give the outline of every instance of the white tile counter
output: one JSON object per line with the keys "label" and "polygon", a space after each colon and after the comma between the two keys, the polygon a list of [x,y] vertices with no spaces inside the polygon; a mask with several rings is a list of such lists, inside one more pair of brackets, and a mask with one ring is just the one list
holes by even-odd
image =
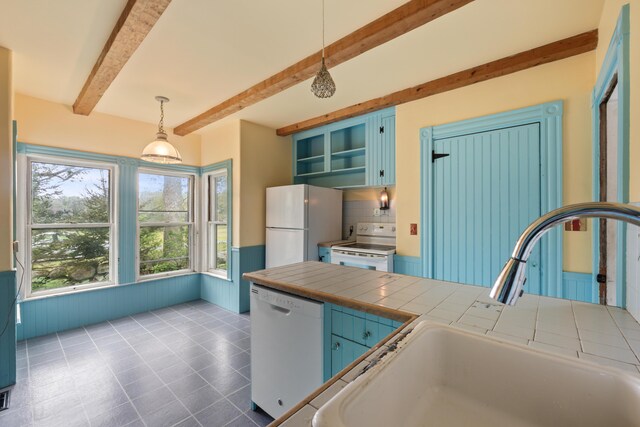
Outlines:
{"label": "white tile counter", "polygon": [[[525,295],[519,299],[515,307],[503,306],[488,297],[489,288],[466,285],[316,262],[306,262],[245,274],[245,279],[266,286],[318,300],[347,306],[371,313],[403,320],[419,316],[413,323],[423,320],[429,320],[543,350],[619,368],[631,374],[640,375],[640,324],[626,311],[618,308],[532,295]],[[316,409],[349,382],[354,379],[376,354],[368,354],[354,369],[337,382],[335,377],[327,390],[309,402],[293,416],[275,421],[273,425],[308,426]],[[375,353],[386,350],[384,346]]]}

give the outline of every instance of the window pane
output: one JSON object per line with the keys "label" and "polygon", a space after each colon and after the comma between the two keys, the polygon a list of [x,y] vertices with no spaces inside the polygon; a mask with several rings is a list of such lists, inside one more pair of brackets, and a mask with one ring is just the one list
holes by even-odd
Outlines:
{"label": "window pane", "polygon": [[220,222],[227,222],[227,176],[219,176],[215,178],[215,221]]}
{"label": "window pane", "polygon": [[184,177],[170,176],[142,173],[139,176],[139,222],[190,222],[190,216],[189,209],[190,207],[190,177]]}
{"label": "window pane", "polygon": [[109,223],[110,173],[108,169],[93,168],[38,162],[32,162],[32,177],[32,223],[37,224],[66,223]]}
{"label": "window pane", "polygon": [[216,237],[217,241],[216,248],[216,269],[221,270],[227,270],[227,224],[216,224]]}
{"label": "window pane", "polygon": [[140,228],[140,275],[146,275],[178,270],[189,269],[189,230],[190,226],[177,226],[155,227],[144,226]]}
{"label": "window pane", "polygon": [[83,284],[109,281],[109,227],[100,228],[62,229],[32,230],[32,262],[31,266],[32,284],[32,292]]}

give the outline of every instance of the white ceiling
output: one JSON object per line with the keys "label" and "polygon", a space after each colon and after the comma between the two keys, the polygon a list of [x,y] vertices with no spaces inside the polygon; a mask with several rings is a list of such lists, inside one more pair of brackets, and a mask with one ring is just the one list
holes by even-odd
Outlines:
{"label": "white ceiling", "polygon": [[[166,109],[166,124],[172,128],[318,50],[321,46],[320,0],[174,0],[97,105],[95,111],[152,123],[157,122],[158,108],[153,96],[161,94],[172,99]],[[280,127],[440,77],[467,68],[596,28],[604,0],[478,0],[460,9],[330,70],[337,85],[337,95],[327,100],[316,99],[309,90],[310,80],[224,119],[241,118],[273,127]],[[14,50],[14,87],[17,92],[69,105],[73,104],[127,0],[0,0],[0,45]],[[404,0],[326,0],[326,31],[328,44],[403,4]]]}

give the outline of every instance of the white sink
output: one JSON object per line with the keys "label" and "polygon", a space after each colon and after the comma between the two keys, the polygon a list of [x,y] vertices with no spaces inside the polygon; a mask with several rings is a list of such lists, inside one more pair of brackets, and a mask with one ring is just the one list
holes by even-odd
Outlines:
{"label": "white sink", "polygon": [[376,366],[347,386],[319,410],[313,420],[313,427],[369,426],[507,426],[640,426],[640,378],[583,361],[550,354],[519,345],[506,343],[446,326],[422,322],[400,344],[397,351],[383,358]]}

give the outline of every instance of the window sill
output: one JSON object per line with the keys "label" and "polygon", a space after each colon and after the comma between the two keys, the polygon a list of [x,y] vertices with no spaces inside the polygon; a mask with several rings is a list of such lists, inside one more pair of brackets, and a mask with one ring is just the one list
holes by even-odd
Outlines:
{"label": "window sill", "polygon": [[205,271],[200,273],[208,276],[213,277],[229,282],[233,282],[233,280],[228,277],[226,273],[218,273],[210,271]]}
{"label": "window sill", "polygon": [[24,298],[19,300],[18,302],[25,302],[32,301],[54,297],[62,296],[70,294],[80,293],[119,286],[121,286],[117,284],[112,282],[108,282],[104,283],[100,283],[87,285],[82,285],[60,289],[61,290],[39,292],[30,295]]}
{"label": "window sill", "polygon": [[143,277],[138,277],[136,283],[140,283],[149,281],[175,277],[189,275],[194,274],[198,274],[198,272],[191,270],[180,270],[178,271],[168,272],[142,276]]}

